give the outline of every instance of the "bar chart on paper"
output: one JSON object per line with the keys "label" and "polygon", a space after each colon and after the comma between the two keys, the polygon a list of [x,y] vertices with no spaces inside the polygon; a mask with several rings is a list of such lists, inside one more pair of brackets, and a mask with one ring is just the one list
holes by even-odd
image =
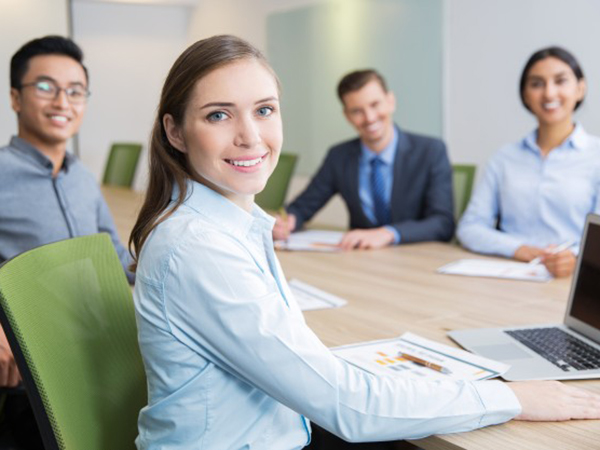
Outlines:
{"label": "bar chart on paper", "polygon": [[[366,342],[339,347],[331,349],[336,355],[369,372],[384,375],[396,375],[415,378],[441,379],[448,377],[464,380],[482,380],[496,377],[506,372],[511,367],[505,364],[475,355],[465,351],[434,342],[411,333],[406,333],[398,338]],[[405,353],[448,369],[448,374],[418,364],[399,355]]]}

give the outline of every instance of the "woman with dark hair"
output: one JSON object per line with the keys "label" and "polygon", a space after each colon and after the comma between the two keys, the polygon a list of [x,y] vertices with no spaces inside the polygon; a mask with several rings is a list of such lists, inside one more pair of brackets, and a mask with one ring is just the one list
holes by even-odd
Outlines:
{"label": "woman with dark hair", "polygon": [[586,214],[600,211],[600,139],[585,132],[582,126],[574,121],[573,115],[584,100],[586,84],[582,69],[573,55],[560,47],[550,47],[538,51],[531,56],[522,73],[519,86],[522,103],[537,119],[538,127],[521,141],[501,148],[492,158],[458,226],[457,235],[462,245],[472,251],[503,256],[526,262],[538,258],[555,277],[568,276],[573,272]]}
{"label": "woman with dark hair", "polygon": [[275,220],[254,204],[254,195],[262,190],[277,163],[283,139],[277,78],[260,52],[244,41],[231,36],[218,36],[194,43],[177,60],[165,80],[151,140],[149,189],[130,241],[138,258],[134,297],[140,344],[148,381],[148,405],[140,411],[138,449],[250,449],[287,450],[303,448],[310,440],[310,420],[347,440],[388,440],[467,430],[506,421],[516,416],[525,420],[566,420],[571,418],[600,417],[600,397],[557,383],[519,383],[447,381],[431,382],[371,375],[335,357],[308,327],[290,291],[273,249],[272,228]]}

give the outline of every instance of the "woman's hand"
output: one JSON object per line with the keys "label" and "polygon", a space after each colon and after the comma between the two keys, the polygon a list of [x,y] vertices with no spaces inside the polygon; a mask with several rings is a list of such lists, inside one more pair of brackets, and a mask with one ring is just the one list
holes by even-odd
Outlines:
{"label": "woman's hand", "polygon": [[576,261],[576,257],[569,249],[553,254],[548,254],[543,257],[542,261],[550,273],[556,277],[565,277],[571,275],[575,269]]}
{"label": "woman's hand", "polygon": [[555,381],[529,381],[527,382],[513,382],[507,384],[514,392],[522,406],[522,411],[514,420],[533,421],[564,421],[574,419],[600,419],[600,395]]}
{"label": "woman's hand", "polygon": [[524,262],[529,262],[538,257],[542,257],[545,253],[544,249],[532,246],[522,245],[515,252],[513,256],[516,260]]}

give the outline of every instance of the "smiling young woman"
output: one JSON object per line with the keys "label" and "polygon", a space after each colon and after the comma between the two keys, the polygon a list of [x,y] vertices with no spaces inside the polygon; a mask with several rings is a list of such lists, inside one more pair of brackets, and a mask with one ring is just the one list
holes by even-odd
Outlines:
{"label": "smiling young woman", "polygon": [[[519,84],[522,103],[537,119],[538,127],[521,141],[504,147],[493,156],[457,229],[457,236],[463,245],[473,251],[504,256],[527,262],[538,258],[554,276],[569,276],[573,271],[586,215],[591,212],[600,212],[600,139],[586,133],[581,125],[574,121],[573,115],[585,98],[586,82],[580,65],[572,54],[560,47],[549,47],[534,53],[525,65]],[[569,247],[555,253],[554,248],[563,244]]]}
{"label": "smiling young woman", "polygon": [[263,64],[255,60],[241,60],[215,70],[199,80],[193,90],[183,123],[177,124],[172,115],[166,113],[163,119],[165,131],[171,145],[186,155],[190,172],[202,183],[248,211],[252,208],[255,193],[262,191],[278,160],[282,143],[282,126],[279,107],[277,82]]}
{"label": "smiling young woman", "polygon": [[232,36],[218,36],[195,43],[177,59],[165,81],[150,146],[150,179],[146,199],[130,240],[139,258],[134,296],[139,340],[148,380],[148,404],[139,414],[138,449],[258,449],[281,450],[299,449],[310,443],[310,420],[349,441],[390,440],[472,429],[509,420],[520,413],[524,420],[564,420],[575,417],[600,417],[600,398],[559,384],[531,383],[506,385],[498,381],[470,382],[453,381],[431,382],[373,376],[335,357],[308,327],[286,281],[272,246],[272,231],[274,220],[253,203],[253,196],[262,189],[276,164],[282,142],[278,81],[261,53],[248,43]]}

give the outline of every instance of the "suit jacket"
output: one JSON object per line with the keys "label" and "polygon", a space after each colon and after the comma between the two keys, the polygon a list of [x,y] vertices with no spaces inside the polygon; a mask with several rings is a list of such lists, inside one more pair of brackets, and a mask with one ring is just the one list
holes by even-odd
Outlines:
{"label": "suit jacket", "polygon": [[[447,241],[452,238],[454,231],[452,180],[452,172],[444,143],[438,139],[399,131],[398,145],[394,165],[391,205],[392,226],[400,233],[401,243],[425,241]],[[334,196],[338,192],[345,201],[350,217],[350,228],[374,228],[378,226],[370,221],[364,214],[359,196],[359,161],[362,154],[359,138],[336,145],[330,149],[322,165],[304,192],[289,205],[287,211],[297,217],[297,230]]]}

